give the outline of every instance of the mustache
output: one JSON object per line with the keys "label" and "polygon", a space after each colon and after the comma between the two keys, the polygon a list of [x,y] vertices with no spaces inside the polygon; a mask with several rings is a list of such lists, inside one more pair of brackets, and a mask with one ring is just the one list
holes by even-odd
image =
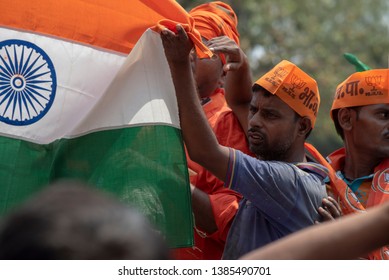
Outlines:
{"label": "mustache", "polygon": [[[253,127],[252,127],[248,129],[248,132],[256,133],[263,134],[260,130],[260,129]],[[389,135],[389,132],[388,133]]]}
{"label": "mustache", "polygon": [[256,135],[264,139],[266,138],[264,133],[261,132],[260,129],[252,127],[253,128],[249,128],[248,131],[248,135]]}

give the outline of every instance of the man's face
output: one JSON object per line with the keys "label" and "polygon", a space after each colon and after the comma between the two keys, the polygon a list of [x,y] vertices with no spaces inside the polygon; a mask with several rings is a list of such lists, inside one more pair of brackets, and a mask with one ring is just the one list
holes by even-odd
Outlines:
{"label": "man's face", "polygon": [[253,93],[253,97],[250,104],[248,137],[250,150],[257,155],[257,157],[263,160],[272,160],[285,161],[293,151],[298,130],[298,120],[296,117],[296,113],[284,102],[278,97],[274,95],[266,93],[262,89]]}
{"label": "man's face", "polygon": [[216,89],[223,86],[224,76],[222,62],[218,56],[214,58],[205,59],[201,59],[196,56],[195,52],[191,53],[192,70],[196,81],[198,92],[201,98],[207,97],[213,94]]}
{"label": "man's face", "polygon": [[356,151],[359,153],[363,153],[370,156],[375,159],[382,159],[389,156],[389,104],[377,104],[375,105],[370,105],[359,107],[358,112],[354,112],[355,123],[352,128],[351,132],[352,142]]}

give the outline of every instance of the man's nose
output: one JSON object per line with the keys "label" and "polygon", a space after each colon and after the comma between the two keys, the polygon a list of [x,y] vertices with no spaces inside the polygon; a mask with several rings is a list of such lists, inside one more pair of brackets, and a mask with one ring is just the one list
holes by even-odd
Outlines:
{"label": "man's nose", "polygon": [[254,113],[256,114],[249,115],[249,119],[248,121],[249,127],[262,127],[263,125],[263,121],[261,117],[260,116],[259,112]]}

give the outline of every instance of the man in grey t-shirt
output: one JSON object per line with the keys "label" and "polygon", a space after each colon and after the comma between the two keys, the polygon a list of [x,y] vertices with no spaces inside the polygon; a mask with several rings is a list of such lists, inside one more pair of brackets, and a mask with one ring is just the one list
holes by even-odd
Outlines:
{"label": "man in grey t-shirt", "polygon": [[[312,165],[304,168],[298,163],[306,163],[304,143],[315,123],[320,100],[317,84],[312,78],[291,62],[284,60],[257,81],[252,88],[253,96],[250,105],[248,120],[248,138],[251,151],[257,155],[258,159],[251,159],[235,150],[219,145],[204,115],[196,93],[189,54],[193,46],[182,26],[177,25],[177,35],[169,30],[162,30],[161,37],[174,83],[179,109],[181,126],[186,146],[191,159],[207,168],[227,185],[232,184],[236,190],[241,191],[245,198],[241,204],[228,238],[226,245],[232,253],[226,252],[225,258],[238,258],[244,253],[305,227],[313,225],[318,216],[317,208],[321,205],[321,201],[326,195],[323,179],[325,169],[319,165]],[[256,228],[261,228],[261,232],[255,232]],[[244,225],[249,229],[243,229]]]}

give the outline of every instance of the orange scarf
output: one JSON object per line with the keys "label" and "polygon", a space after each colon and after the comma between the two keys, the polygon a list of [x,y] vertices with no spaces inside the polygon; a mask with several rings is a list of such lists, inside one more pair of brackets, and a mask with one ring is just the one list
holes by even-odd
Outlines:
{"label": "orange scarf", "polygon": [[213,1],[215,2],[206,3],[198,6],[192,9],[188,14],[193,17],[195,24],[195,28],[200,32],[201,36],[208,40],[217,37],[224,35],[235,41],[238,46],[239,44],[239,35],[237,27],[238,23],[237,16],[231,6],[225,3],[218,1]]}
{"label": "orange scarf", "polygon": [[[344,214],[348,214],[358,212],[362,212],[367,211],[358,200],[356,196],[344,181],[336,175],[336,170],[340,170],[345,158],[345,149],[343,148],[336,151],[329,156],[329,164],[312,145],[306,143],[305,147],[317,161],[329,170],[330,185],[334,193],[337,197]],[[383,161],[375,168],[371,191],[370,192],[366,207],[367,208],[379,205],[389,200],[389,158]],[[379,259],[384,260],[389,260],[389,247],[385,246],[380,249],[368,254],[367,258],[373,260]]]}

